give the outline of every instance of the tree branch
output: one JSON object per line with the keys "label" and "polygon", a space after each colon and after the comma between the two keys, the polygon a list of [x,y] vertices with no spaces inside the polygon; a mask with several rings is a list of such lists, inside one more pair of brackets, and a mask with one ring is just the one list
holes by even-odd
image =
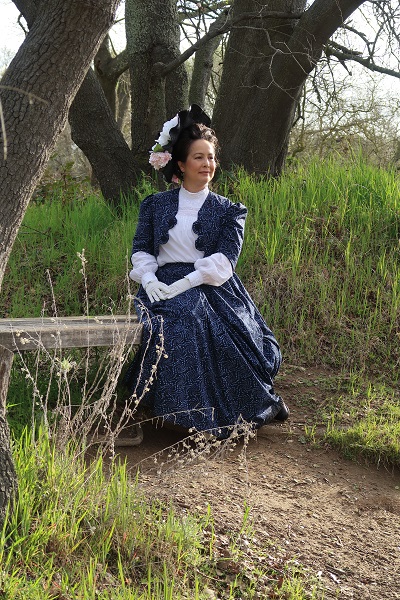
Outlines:
{"label": "tree branch", "polygon": [[363,58],[352,52],[348,53],[339,51],[330,44],[326,48],[327,55],[334,56],[341,61],[350,61],[356,62],[371,71],[380,73],[394,77],[400,79],[400,72],[380,66],[374,63],[369,59]]}
{"label": "tree branch", "polygon": [[188,10],[184,8],[178,12],[179,21],[182,22],[186,19],[195,18],[199,16],[200,14],[209,16],[212,14],[216,14],[220,10],[229,10],[230,6],[228,5],[226,1],[222,0],[223,1],[208,4],[203,2],[201,7],[196,9],[190,9]]}
{"label": "tree branch", "polygon": [[182,64],[200,48],[204,46],[208,42],[215,37],[226,33],[241,21],[259,19],[300,19],[303,13],[291,13],[275,11],[264,11],[262,10],[257,13],[244,13],[235,18],[230,17],[228,9],[222,13],[214,22],[207,33],[178,57],[167,64],[162,64],[161,75],[165,77],[169,73]]}
{"label": "tree branch", "polygon": [[27,23],[28,29],[30,29],[33,23],[37,13],[37,2],[34,0],[13,0],[13,2],[25,19]]}
{"label": "tree branch", "polygon": [[127,50],[125,48],[123,51],[114,57],[111,57],[107,60],[101,63],[101,72],[102,76],[108,79],[113,80],[118,79],[124,72],[128,70],[129,66]]}
{"label": "tree branch", "polygon": [[329,45],[326,46],[325,51],[327,55],[332,54],[331,50],[333,49],[339,52],[341,52],[347,55],[352,56],[362,56],[362,52],[360,51],[353,50],[341,45],[336,42],[330,40]]}

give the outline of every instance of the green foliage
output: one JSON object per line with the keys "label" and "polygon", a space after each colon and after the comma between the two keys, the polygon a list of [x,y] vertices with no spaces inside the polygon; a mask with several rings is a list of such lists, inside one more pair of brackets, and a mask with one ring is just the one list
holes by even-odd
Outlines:
{"label": "green foliage", "polygon": [[383,369],[393,378],[398,378],[400,318],[400,202],[397,174],[355,162],[344,168],[331,161],[310,163],[307,168],[299,167],[278,180],[256,179],[243,173],[225,179],[225,190],[232,198],[243,202],[249,209],[245,242],[239,266],[240,273],[267,321],[276,333],[288,360],[306,364],[323,364],[341,368],[368,369],[376,374]]}
{"label": "green foliage", "polygon": [[[386,373],[395,378],[400,357],[398,338],[400,331],[400,211],[397,175],[356,161],[344,167],[330,161],[317,162],[289,171],[280,180],[267,180],[242,173],[222,174],[216,189],[234,200],[243,202],[249,209],[244,247],[237,270],[282,345],[285,359],[304,364],[327,364],[342,368],[367,369],[377,373],[384,363]],[[1,316],[27,316],[54,315],[54,303],[60,316],[85,313],[86,293],[78,254],[85,250],[88,306],[91,314],[125,310],[127,293],[130,285],[127,276],[131,243],[137,221],[139,200],[152,191],[152,181],[144,180],[142,187],[124,200],[120,214],[116,214],[98,195],[74,196],[70,189],[56,188],[57,193],[30,206],[14,247],[6,273],[0,307]]]}
{"label": "green foliage", "polygon": [[[15,445],[14,454],[19,484],[18,496],[0,537],[0,596],[15,600],[95,600],[204,600],[211,597],[223,597],[229,599],[255,597],[255,589],[265,585],[266,595],[279,584],[279,589],[295,589],[297,594],[281,596],[292,600],[310,597],[303,586],[306,574],[278,559],[272,564],[271,548],[267,556],[256,558],[251,553],[251,541],[245,539],[249,518],[247,510],[240,530],[232,533],[232,539],[226,550],[232,557],[225,570],[217,560],[218,535],[214,532],[212,545],[208,540],[208,532],[214,529],[211,512],[203,516],[180,515],[170,506],[145,499],[137,484],[128,477],[125,465],[115,462],[106,466],[101,458],[95,458],[89,463],[84,457],[83,449],[71,443],[64,453],[56,451],[43,429],[36,438],[26,432]],[[316,587],[312,584],[306,584],[315,599]],[[234,576],[230,575],[234,564]]]}

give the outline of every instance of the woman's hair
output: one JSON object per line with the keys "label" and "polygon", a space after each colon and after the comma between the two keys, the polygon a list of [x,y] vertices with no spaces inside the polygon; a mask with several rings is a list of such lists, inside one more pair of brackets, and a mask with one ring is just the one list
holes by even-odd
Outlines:
{"label": "woman's hair", "polygon": [[[172,149],[172,165],[173,172],[177,177],[182,178],[182,174],[177,161],[186,162],[191,146],[194,141],[202,139],[207,141],[213,145],[216,158],[219,150],[218,140],[213,130],[205,125],[200,123],[194,123],[182,131]],[[217,159],[215,164],[218,164]]]}

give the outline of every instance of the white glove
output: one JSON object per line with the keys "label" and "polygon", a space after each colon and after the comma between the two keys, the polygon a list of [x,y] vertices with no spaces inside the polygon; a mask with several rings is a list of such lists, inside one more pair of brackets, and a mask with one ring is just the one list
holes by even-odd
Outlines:
{"label": "white glove", "polygon": [[168,292],[166,298],[170,299],[186,291],[192,287],[190,282],[189,279],[185,278],[178,280],[169,286],[168,287]]}
{"label": "white glove", "polygon": [[161,282],[157,279],[155,279],[147,283],[144,287],[145,290],[151,303],[155,301],[165,300],[168,296],[169,291],[169,286]]}

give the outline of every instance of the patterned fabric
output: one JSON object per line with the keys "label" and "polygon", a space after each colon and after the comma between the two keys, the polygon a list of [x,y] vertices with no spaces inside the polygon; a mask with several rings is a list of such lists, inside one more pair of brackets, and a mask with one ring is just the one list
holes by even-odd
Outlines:
{"label": "patterned fabric", "polygon": [[[281,363],[281,354],[278,344],[236,273],[221,286],[199,285],[169,300],[151,303],[141,286],[134,304],[144,326],[143,341],[139,352],[128,370],[125,381],[131,392],[140,397],[146,388],[141,406],[148,407],[154,416],[162,417],[170,422],[201,431],[208,430],[222,438],[228,436],[231,427],[244,421],[249,422],[258,427],[273,420],[281,409],[280,398],[273,391],[273,380]],[[235,265],[241,249],[246,211],[243,205],[230,203],[226,198],[210,193],[199,212],[198,225],[199,240],[206,256],[222,250]],[[160,200],[163,195],[165,222],[172,223],[175,191],[148,197],[143,201],[136,235],[133,244],[133,251],[155,251],[168,235],[168,228],[161,227],[158,217],[161,211]],[[156,273],[159,280],[169,285],[194,270],[193,263],[175,263],[161,266]],[[160,341],[163,341],[164,351],[160,359]]]}
{"label": "patterned fabric", "polygon": [[[198,236],[195,245],[198,250],[203,251],[205,257],[217,252],[223,252],[235,267],[239,257],[243,241],[244,227],[247,210],[241,203],[234,204],[222,196],[210,192],[199,211],[197,220],[193,225],[192,229]],[[143,251],[158,257],[160,245],[166,244],[169,238],[169,230],[176,225],[176,216],[179,205],[179,188],[173,190],[151,195],[144,199],[141,205],[137,230],[133,242],[131,255],[136,252]]]}

